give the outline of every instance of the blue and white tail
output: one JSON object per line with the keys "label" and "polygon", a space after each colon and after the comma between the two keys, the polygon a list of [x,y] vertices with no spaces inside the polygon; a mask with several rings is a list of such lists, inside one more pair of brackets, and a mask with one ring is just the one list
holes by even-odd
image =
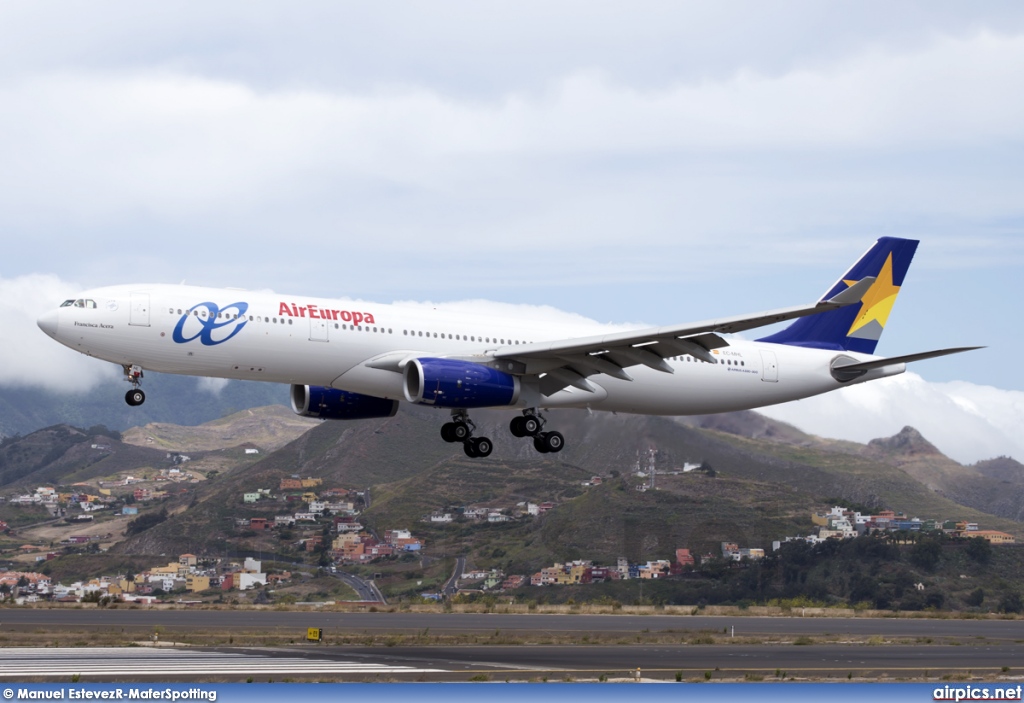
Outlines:
{"label": "blue and white tail", "polygon": [[879,239],[827,293],[821,300],[830,299],[865,277],[876,277],[875,281],[862,298],[861,303],[799,319],[783,330],[758,341],[797,346],[850,351],[873,354],[908,270],[919,242],[915,240],[885,237]]}

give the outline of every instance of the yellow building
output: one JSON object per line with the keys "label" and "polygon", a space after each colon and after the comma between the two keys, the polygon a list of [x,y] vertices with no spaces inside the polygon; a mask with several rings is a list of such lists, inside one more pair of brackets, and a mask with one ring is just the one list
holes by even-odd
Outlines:
{"label": "yellow building", "polygon": [[963,536],[971,538],[982,538],[986,539],[993,544],[1014,544],[1016,540],[1014,536],[1004,532],[992,530],[977,530],[975,531],[965,532]]}
{"label": "yellow building", "polygon": [[318,478],[306,478],[301,480],[301,488],[311,488],[319,486],[322,484],[322,479]]}
{"label": "yellow building", "polygon": [[196,592],[208,590],[210,587],[210,578],[207,576],[201,576],[194,574],[188,574],[186,577],[186,590],[190,592]]}
{"label": "yellow building", "polygon": [[344,533],[335,538],[332,542],[332,549],[339,550],[344,549],[346,545],[361,542],[361,536],[356,533]]}
{"label": "yellow building", "polygon": [[582,582],[585,572],[588,567],[584,565],[577,564],[572,566],[569,571],[569,575],[570,583],[578,584]]}

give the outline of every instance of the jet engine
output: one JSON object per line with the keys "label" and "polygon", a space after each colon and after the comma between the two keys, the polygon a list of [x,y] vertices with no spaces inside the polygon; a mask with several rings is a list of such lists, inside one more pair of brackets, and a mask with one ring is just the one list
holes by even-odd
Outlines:
{"label": "jet engine", "polygon": [[410,402],[449,408],[468,408],[508,406],[517,403],[520,392],[520,380],[514,376],[481,364],[450,359],[436,358],[421,358],[409,361],[404,368],[403,388],[406,399]]}
{"label": "jet engine", "polygon": [[330,388],[316,386],[292,385],[290,391],[292,409],[298,415],[323,419],[351,420],[390,417],[395,415],[398,409],[399,401],[382,398]]}

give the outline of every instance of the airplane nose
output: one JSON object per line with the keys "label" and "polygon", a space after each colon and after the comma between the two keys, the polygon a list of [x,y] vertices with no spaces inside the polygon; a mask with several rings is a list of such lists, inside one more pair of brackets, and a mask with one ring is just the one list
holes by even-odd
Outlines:
{"label": "airplane nose", "polygon": [[38,318],[37,323],[38,327],[50,337],[55,338],[57,334],[58,324],[58,310],[54,309],[45,313]]}

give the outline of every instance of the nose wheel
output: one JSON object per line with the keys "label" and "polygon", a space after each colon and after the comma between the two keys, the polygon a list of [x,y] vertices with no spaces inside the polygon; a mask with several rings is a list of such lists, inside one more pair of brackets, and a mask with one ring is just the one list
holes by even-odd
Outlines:
{"label": "nose wheel", "polygon": [[145,394],[139,387],[131,390],[126,393],[125,398],[126,403],[130,406],[138,406],[144,403],[145,399]]}
{"label": "nose wheel", "polygon": [[132,389],[127,392],[125,396],[125,400],[128,405],[133,407],[138,406],[143,404],[146,398],[145,394],[140,387],[143,376],[143,371],[141,367],[137,365],[123,365],[125,380],[132,384]]}
{"label": "nose wheel", "polygon": [[532,437],[535,449],[541,453],[557,453],[563,449],[565,442],[563,435],[556,431],[542,432],[545,422],[543,416],[535,409],[523,410],[523,415],[513,418],[510,424],[510,432],[517,437]]}
{"label": "nose wheel", "polygon": [[441,436],[444,441],[451,443],[462,442],[466,456],[472,458],[483,458],[489,456],[493,450],[493,443],[488,437],[474,437],[473,434],[476,428],[465,410],[452,410],[452,421],[441,426]]}

